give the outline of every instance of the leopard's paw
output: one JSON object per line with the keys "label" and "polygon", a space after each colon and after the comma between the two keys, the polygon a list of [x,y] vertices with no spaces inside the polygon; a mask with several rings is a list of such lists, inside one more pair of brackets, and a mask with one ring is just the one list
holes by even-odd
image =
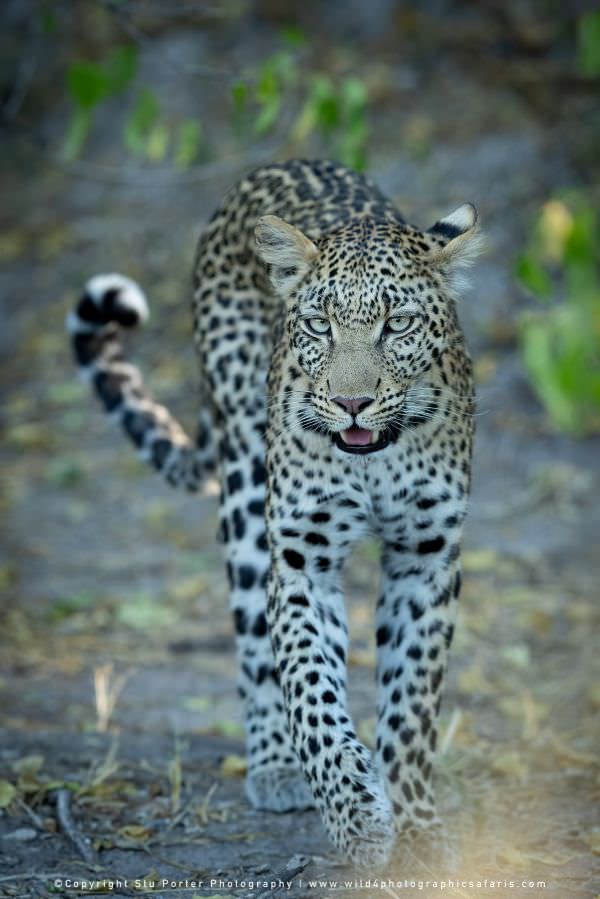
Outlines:
{"label": "leopard's paw", "polygon": [[420,867],[429,871],[434,870],[437,875],[441,875],[451,870],[455,870],[460,863],[460,852],[456,835],[450,832],[440,819],[436,818],[426,826],[416,826],[412,824],[408,824],[399,829],[398,844],[397,850],[394,855],[394,862],[400,864],[404,867],[412,867],[416,870]]}
{"label": "leopard's paw", "polygon": [[391,810],[386,800],[375,796],[368,804],[362,801],[355,802],[351,810],[350,821],[343,836],[342,851],[358,868],[381,869],[387,865],[395,843],[396,834]]}

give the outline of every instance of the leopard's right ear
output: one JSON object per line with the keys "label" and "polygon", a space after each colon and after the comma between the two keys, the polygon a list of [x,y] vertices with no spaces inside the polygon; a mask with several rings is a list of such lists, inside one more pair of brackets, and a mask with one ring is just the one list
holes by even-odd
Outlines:
{"label": "leopard's right ear", "polygon": [[256,249],[259,257],[270,266],[271,281],[276,292],[283,295],[288,294],[304,276],[318,254],[318,248],[300,230],[274,215],[265,215],[258,220],[255,230]]}

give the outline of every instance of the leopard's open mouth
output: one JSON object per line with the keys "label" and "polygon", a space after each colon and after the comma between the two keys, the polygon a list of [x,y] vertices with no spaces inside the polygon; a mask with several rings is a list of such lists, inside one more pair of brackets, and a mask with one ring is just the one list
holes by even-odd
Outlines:
{"label": "leopard's open mouth", "polygon": [[391,435],[390,431],[373,431],[355,426],[351,428],[337,432],[332,433],[332,440],[337,447],[347,453],[364,455],[384,449],[390,443]]}

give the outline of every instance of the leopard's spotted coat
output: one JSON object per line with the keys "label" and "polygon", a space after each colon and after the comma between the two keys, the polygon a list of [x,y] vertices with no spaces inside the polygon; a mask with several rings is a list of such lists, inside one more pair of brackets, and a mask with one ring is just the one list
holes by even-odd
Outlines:
{"label": "leopard's spotted coat", "polygon": [[[405,222],[394,206],[366,179],[330,162],[292,161],[255,170],[229,194],[204,231],[197,254],[194,301],[195,335],[203,381],[201,425],[195,442],[147,392],[137,369],[123,359],[118,330],[143,320],[148,312],[140,288],[120,275],[93,277],[69,322],[76,357],[108,411],[113,412],[144,456],[173,484],[195,490],[214,467],[221,481],[221,532],[225,542],[239,660],[239,690],[246,707],[248,764],[247,797],[256,807],[284,811],[317,804],[330,837],[343,853],[363,864],[387,859],[397,830],[437,822],[431,779],[440,699],[460,585],[459,552],[469,486],[472,428],[472,371],[455,311],[461,269],[474,253],[477,242],[476,214],[467,204],[423,233]],[[376,610],[378,742],[374,761],[357,736],[346,705],[347,625],[340,579],[342,565],[354,541],[375,532],[382,544],[382,584]]]}

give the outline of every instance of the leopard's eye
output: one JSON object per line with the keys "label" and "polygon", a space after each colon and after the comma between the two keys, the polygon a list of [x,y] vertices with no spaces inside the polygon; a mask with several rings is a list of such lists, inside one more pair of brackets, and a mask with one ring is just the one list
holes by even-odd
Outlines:
{"label": "leopard's eye", "polygon": [[329,322],[326,318],[314,317],[312,318],[304,319],[303,323],[306,330],[310,333],[317,336],[326,336],[330,333],[331,327]]}
{"label": "leopard's eye", "polygon": [[396,316],[387,320],[385,327],[385,331],[392,336],[400,336],[408,333],[413,327],[415,320],[415,316]]}

